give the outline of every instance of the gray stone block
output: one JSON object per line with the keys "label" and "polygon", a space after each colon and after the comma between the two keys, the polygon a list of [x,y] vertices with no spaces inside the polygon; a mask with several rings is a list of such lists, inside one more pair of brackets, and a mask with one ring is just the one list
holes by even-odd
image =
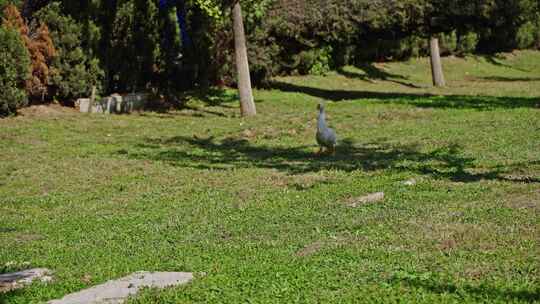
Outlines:
{"label": "gray stone block", "polygon": [[109,114],[117,112],[116,111],[116,100],[112,97],[104,97],[100,102],[103,106],[105,110],[105,113]]}
{"label": "gray stone block", "polygon": [[108,97],[105,97],[100,100],[95,101],[93,105],[90,105],[90,98],[82,98],[77,100],[77,103],[81,112],[86,113],[100,113],[113,114],[128,113],[135,111],[143,110],[148,102],[149,94],[141,94],[134,93],[123,96],[118,94],[114,94]]}
{"label": "gray stone block", "polygon": [[91,109],[90,108],[90,99],[88,98],[81,98],[76,101],[76,106],[80,107],[79,108],[79,111],[83,113],[89,113]]}
{"label": "gray stone block", "polygon": [[105,112],[105,108],[101,102],[95,102],[95,104],[91,106],[91,113],[103,113]]}

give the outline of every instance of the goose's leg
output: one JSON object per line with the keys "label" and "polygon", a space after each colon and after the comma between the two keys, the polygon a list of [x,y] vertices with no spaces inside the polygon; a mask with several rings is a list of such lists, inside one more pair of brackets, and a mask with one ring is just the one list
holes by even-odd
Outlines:
{"label": "goose's leg", "polygon": [[319,149],[316,153],[317,156],[321,155],[323,152],[323,147],[321,146],[319,146]]}
{"label": "goose's leg", "polygon": [[334,146],[332,146],[331,151],[331,155],[334,156],[335,156],[336,152],[336,147]]}

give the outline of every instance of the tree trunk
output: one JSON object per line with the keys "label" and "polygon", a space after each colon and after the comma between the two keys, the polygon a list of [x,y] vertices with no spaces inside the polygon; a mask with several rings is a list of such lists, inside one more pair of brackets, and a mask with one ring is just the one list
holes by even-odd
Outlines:
{"label": "tree trunk", "polygon": [[242,116],[250,116],[256,114],[256,109],[253,98],[251,84],[249,69],[245,35],[240,3],[237,0],[233,8],[233,23],[235,44],[236,64],[238,79],[237,79],[240,98]]}
{"label": "tree trunk", "polygon": [[441,87],[445,87],[445,82],[441,62],[438,38],[433,35],[430,39],[430,45],[431,65],[432,77],[434,86]]}

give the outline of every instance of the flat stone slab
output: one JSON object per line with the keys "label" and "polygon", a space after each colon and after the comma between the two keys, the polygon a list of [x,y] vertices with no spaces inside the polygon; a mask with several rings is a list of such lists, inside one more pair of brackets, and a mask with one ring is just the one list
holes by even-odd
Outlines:
{"label": "flat stone slab", "polygon": [[5,292],[21,288],[32,283],[33,281],[38,280],[44,282],[48,282],[52,280],[52,273],[49,269],[43,268],[36,268],[10,273],[0,274],[0,292]]}
{"label": "flat stone slab", "polygon": [[137,294],[140,289],[145,287],[160,288],[185,284],[191,281],[193,277],[192,273],[178,272],[143,272],[134,273],[130,275],[116,280],[112,280],[100,285],[95,286],[78,292],[67,295],[61,299],[49,301],[48,304],[115,304],[122,303],[130,296]]}

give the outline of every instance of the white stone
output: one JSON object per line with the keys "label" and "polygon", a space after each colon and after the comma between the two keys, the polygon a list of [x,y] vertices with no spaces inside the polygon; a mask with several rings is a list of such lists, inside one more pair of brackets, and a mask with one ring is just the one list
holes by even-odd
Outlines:
{"label": "white stone", "polygon": [[52,273],[49,269],[43,268],[37,268],[15,272],[12,273],[0,274],[0,291],[7,291],[21,288],[32,283],[33,281],[38,280],[44,282],[48,282],[52,280]]}
{"label": "white stone", "polygon": [[90,108],[90,99],[88,98],[79,98],[81,99],[77,99],[76,104],[79,108],[79,111],[83,113],[89,113],[91,109]]}
{"label": "white stone", "polygon": [[112,280],[100,285],[74,293],[67,295],[61,299],[49,301],[48,304],[117,304],[122,303],[130,296],[137,294],[140,289],[144,287],[157,288],[163,288],[171,286],[175,286],[188,283],[193,279],[192,273],[176,272],[137,272],[127,276],[116,280]]}
{"label": "white stone", "polygon": [[105,113],[109,114],[117,112],[116,111],[116,99],[113,97],[105,97],[100,101],[102,105],[103,105],[105,109]]}

